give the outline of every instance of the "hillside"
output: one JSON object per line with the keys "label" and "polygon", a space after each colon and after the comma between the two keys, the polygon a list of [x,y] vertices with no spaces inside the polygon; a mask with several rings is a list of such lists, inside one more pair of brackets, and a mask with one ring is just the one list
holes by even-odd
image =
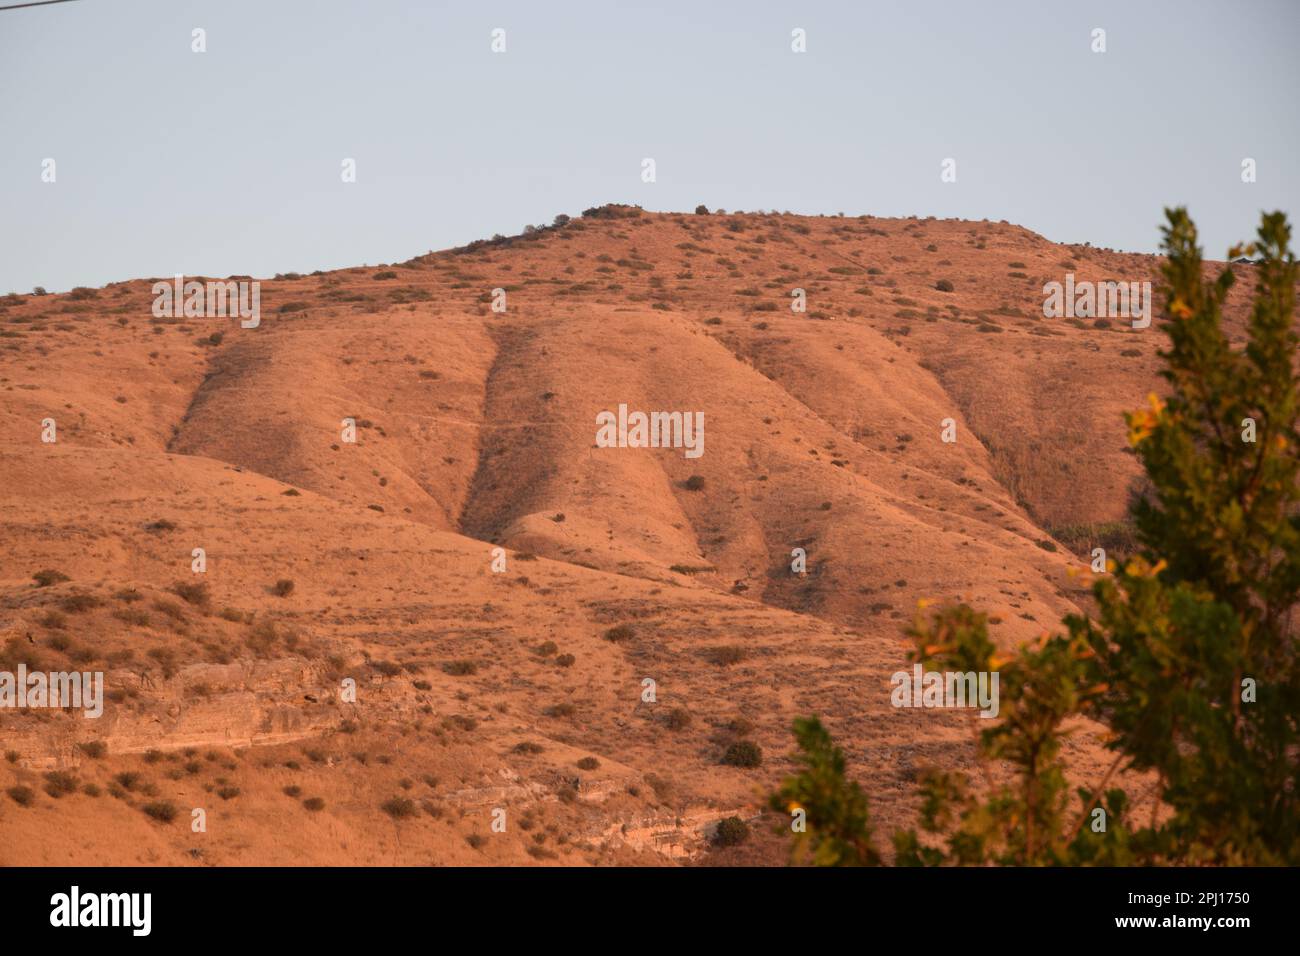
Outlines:
{"label": "hillside", "polygon": [[[105,670],[110,697],[100,720],[36,709],[0,713],[0,864],[783,863],[786,847],[762,825],[745,848],[707,850],[711,823],[734,814],[758,820],[763,794],[789,770],[790,719],[818,711],[848,751],[884,831],[910,821],[920,767],[970,765],[975,727],[968,714],[892,709],[888,677],[906,665],[903,629],[921,601],[965,600],[994,615],[993,636],[1007,646],[1034,638],[1085,601],[1087,548],[1122,541],[1126,500],[1138,474],[1120,416],[1158,390],[1159,323],[1042,317],[1045,282],[1154,279],[1157,258],[1054,243],[1008,223],[748,214],[662,214],[609,205],[556,226],[393,264],[263,280],[258,328],[227,318],[154,318],[150,278],[58,295],[0,297],[0,669]],[[704,413],[706,449],[597,447],[597,414],[618,409]],[[754,739],[766,758],[753,770],[719,765],[727,745]],[[1086,770],[1104,763],[1095,733],[1082,727],[1071,758]],[[1240,334],[1249,292],[1236,288],[1227,326]],[[145,811],[169,801],[179,813],[168,823]],[[207,832],[191,832],[191,809],[206,810]],[[793,549],[807,552],[807,574],[791,573]],[[357,681],[356,703],[338,698],[345,677]],[[191,572],[193,548],[206,551],[206,573]],[[807,292],[807,312],[790,310],[794,288]],[[57,422],[57,443],[40,441],[46,418]],[[506,832],[492,832],[493,809],[506,809]],[[493,547],[506,549],[506,570],[493,571]],[[943,420],[955,422],[957,441],[941,441]],[[356,443],[341,438],[347,418],[357,421]],[[656,701],[643,701],[643,679],[656,681]]]}

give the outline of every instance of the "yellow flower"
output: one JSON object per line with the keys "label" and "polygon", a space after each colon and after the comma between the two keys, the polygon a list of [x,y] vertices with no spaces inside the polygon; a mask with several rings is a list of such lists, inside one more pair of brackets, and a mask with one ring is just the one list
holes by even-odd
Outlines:
{"label": "yellow flower", "polygon": [[1135,446],[1148,437],[1159,423],[1161,417],[1165,409],[1165,403],[1153,393],[1149,393],[1148,398],[1149,410],[1135,411],[1128,416],[1129,424],[1129,432],[1128,439],[1131,446]]}

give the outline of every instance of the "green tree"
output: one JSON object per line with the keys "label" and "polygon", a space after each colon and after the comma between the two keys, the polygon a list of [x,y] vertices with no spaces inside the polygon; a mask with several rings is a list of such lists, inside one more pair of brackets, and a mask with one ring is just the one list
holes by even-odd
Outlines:
{"label": "green tree", "polygon": [[[1011,782],[995,783],[986,771],[980,792],[964,774],[930,772],[923,776],[919,828],[894,834],[896,862],[908,865],[1202,863],[1274,865],[1300,863],[1300,663],[1290,614],[1300,595],[1300,404],[1295,367],[1294,297],[1298,272],[1284,215],[1265,214],[1253,245],[1255,291],[1245,349],[1234,348],[1223,327],[1223,306],[1236,278],[1231,266],[1207,282],[1194,226],[1183,209],[1167,211],[1162,297],[1170,347],[1162,352],[1169,395],[1127,416],[1130,442],[1145,470],[1150,488],[1131,505],[1140,551],[1121,568],[1112,563],[1093,585],[1097,614],[1068,616],[1064,630],[999,659],[982,615],[963,605],[940,608],[912,626],[913,659],[942,670],[999,672],[1001,713],[978,733],[980,757],[1012,765]],[[1084,716],[1105,725],[1114,759],[1101,779],[1070,794],[1061,753],[1064,736]],[[1158,786],[1141,815],[1129,793],[1110,783],[1119,769],[1151,774]]]}
{"label": "green tree", "polygon": [[874,845],[867,798],[858,784],[847,780],[845,773],[845,758],[817,717],[795,719],[794,734],[801,751],[797,759],[803,766],[801,772],[786,781],[770,799],[772,810],[791,814],[792,822],[800,809],[804,812],[803,829],[795,829],[794,859],[820,866],[879,866],[880,856]]}

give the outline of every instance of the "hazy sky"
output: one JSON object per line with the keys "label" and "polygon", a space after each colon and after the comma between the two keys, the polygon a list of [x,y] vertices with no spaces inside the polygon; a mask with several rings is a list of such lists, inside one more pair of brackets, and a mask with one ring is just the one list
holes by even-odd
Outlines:
{"label": "hazy sky", "polygon": [[[1293,0],[1117,2],[744,2],[440,3],[409,0],[84,0],[0,13],[0,293],[174,274],[270,274],[396,261],[616,200],[655,210],[726,209],[1007,219],[1056,240],[1154,252],[1163,204],[1188,204],[1212,256],[1252,234],[1262,207],[1300,215],[1300,4]],[[940,182],[940,163],[957,160],[957,183]],[[1245,156],[1257,160],[1257,183],[1240,181]],[[1092,53],[1091,31],[1105,28],[1107,52]],[[807,33],[807,53],[791,52],[791,30]],[[491,31],[506,30],[506,53],[491,52]],[[356,160],[357,182],[341,182],[341,162]],[[206,53],[190,50],[195,27],[206,29]],[[656,160],[656,183],[640,179],[645,157]],[[55,159],[56,182],[41,182],[46,158]]]}

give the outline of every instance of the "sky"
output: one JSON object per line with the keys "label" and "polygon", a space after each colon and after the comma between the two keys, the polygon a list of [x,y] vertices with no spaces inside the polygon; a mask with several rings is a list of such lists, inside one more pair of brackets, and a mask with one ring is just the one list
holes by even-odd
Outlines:
{"label": "sky", "polygon": [[[1058,240],[1143,252],[1157,251],[1163,206],[1188,205],[1211,258],[1254,233],[1261,209],[1300,213],[1300,4],[1294,0],[871,2],[424,2],[406,0],[78,0],[0,12],[0,294],[168,275],[269,275],[393,262],[617,201],[673,212],[709,208],[1005,220]],[[955,159],[956,182],[942,182],[942,162]],[[1255,160],[1256,182],[1241,181],[1246,158]],[[791,50],[795,29],[804,30],[806,53]],[[205,52],[193,52],[195,28],[204,30]],[[505,52],[491,50],[496,29],[504,30]],[[355,182],[342,181],[346,159],[355,161]],[[1105,30],[1105,52],[1093,52],[1097,28]],[[654,160],[654,182],[642,180],[646,158]]]}

